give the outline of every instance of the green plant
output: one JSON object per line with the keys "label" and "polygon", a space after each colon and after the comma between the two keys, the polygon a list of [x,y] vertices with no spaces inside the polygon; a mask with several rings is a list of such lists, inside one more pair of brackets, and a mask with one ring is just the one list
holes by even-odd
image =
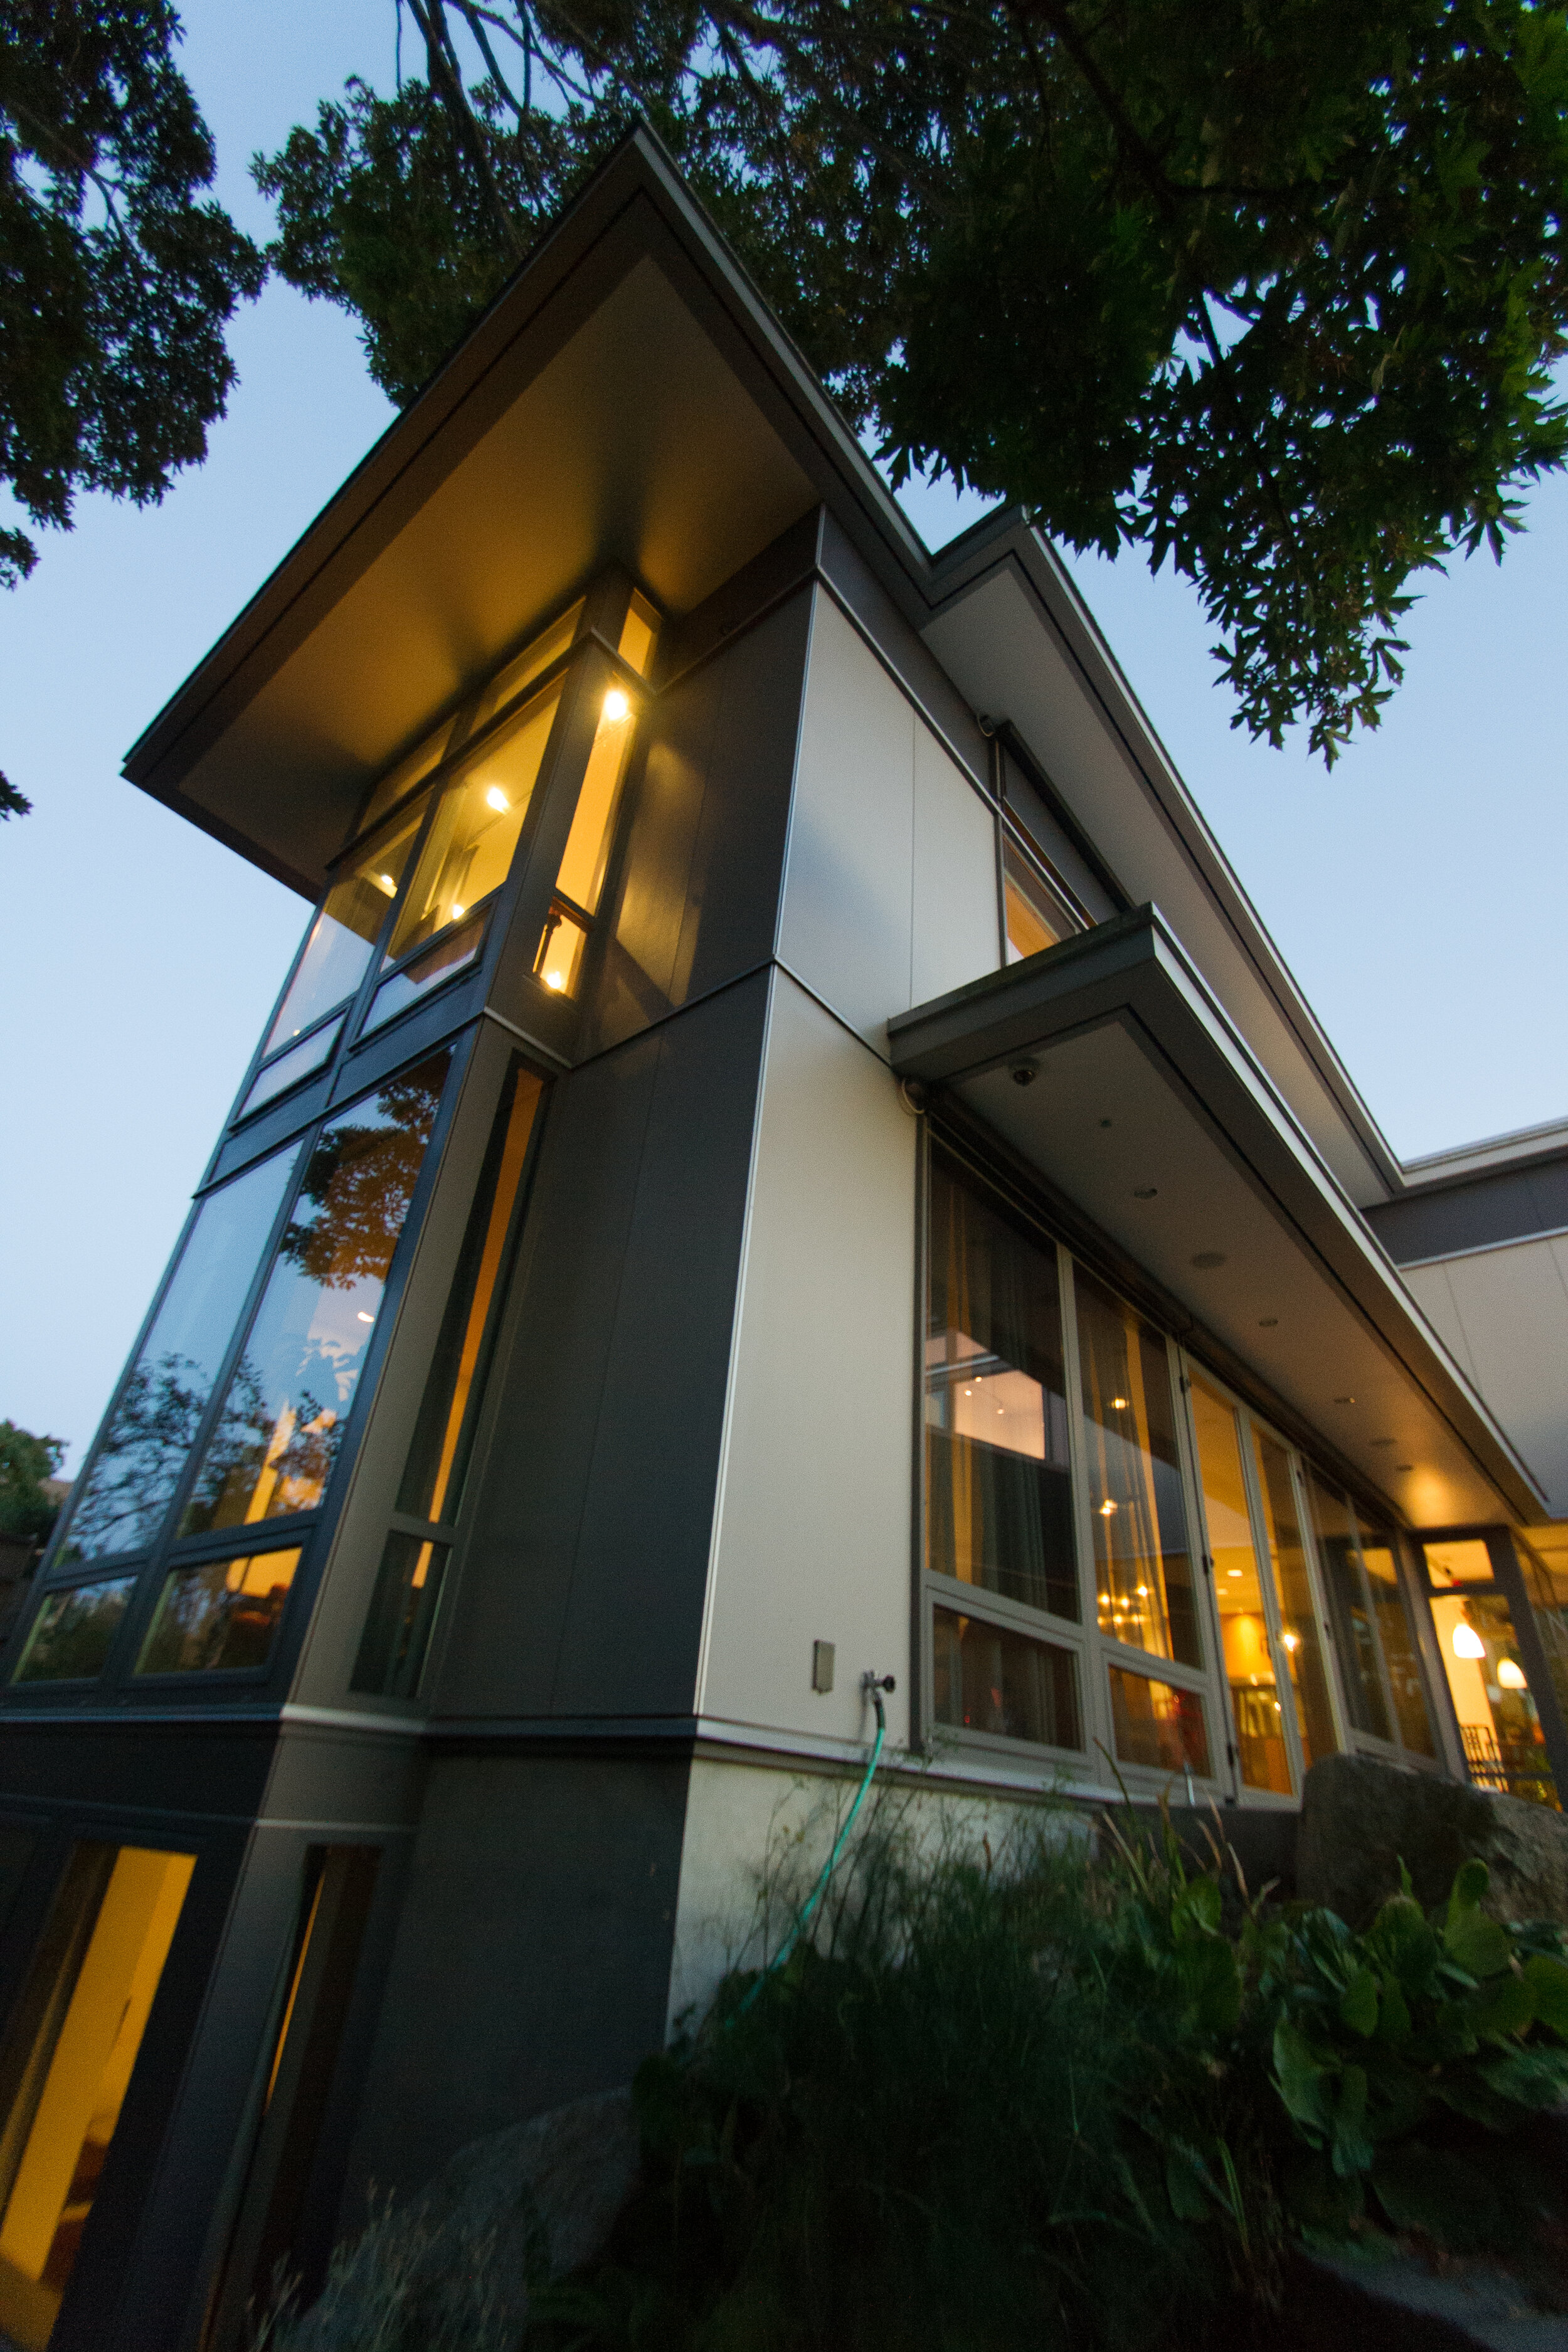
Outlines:
{"label": "green plant", "polygon": [[1535,2167],[1515,2165],[1489,2141],[1513,2133],[1568,2096],[1568,1977],[1561,1931],[1548,1924],[1506,1927],[1483,1913],[1487,1865],[1474,1859],[1461,1865],[1441,1919],[1428,1921],[1405,1885],[1362,1937],[1328,1911],[1288,1912],[1256,1932],[1258,2000],[1274,2013],[1271,2077],[1301,2149],[1287,2178],[1289,2210],[1306,2230],[1342,2234],[1373,2207],[1394,2229],[1413,2229],[1458,2248],[1489,2242],[1541,2203]]}

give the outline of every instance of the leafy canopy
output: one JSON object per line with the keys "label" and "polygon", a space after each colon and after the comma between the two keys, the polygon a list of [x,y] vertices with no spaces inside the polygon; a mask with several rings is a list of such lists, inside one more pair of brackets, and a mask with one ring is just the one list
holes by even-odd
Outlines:
{"label": "leafy canopy", "polygon": [[272,262],[292,283],[359,318],[374,376],[406,402],[516,267],[531,236],[640,113],[661,133],[858,428],[875,433],[898,480],[920,469],[1022,502],[1044,527],[1080,548],[1138,543],[1198,584],[1242,723],[1276,744],[1297,721],[1330,761],[1358,724],[1373,726],[1398,677],[1412,576],[1519,528],[1520,489],[1568,455],[1568,418],[1550,383],[1568,317],[1562,207],[1568,177],[1568,14],[1531,0],[408,0],[425,70],[385,99],[356,80],[254,171],[280,214]]}
{"label": "leafy canopy", "polygon": [[[165,0],[0,0],[0,484],[34,525],[68,529],[77,491],[99,489],[144,504],[163,497],[176,468],[205,457],[206,426],[221,415],[235,373],[223,332],[239,298],[258,293],[266,269],[261,256],[216,204],[196,200],[216,168],[212,142],[172,55],[179,21]],[[34,568],[38,550],[27,531],[0,527],[0,586],[13,586]],[[0,776],[0,818],[26,814],[29,803]]]}
{"label": "leafy canopy", "polygon": [[65,1442],[50,1436],[37,1436],[7,1420],[0,1420],[0,1533],[30,1537],[36,1543],[44,1541],[57,1515],[58,1503],[46,1493],[44,1482],[56,1476],[66,1451]]}

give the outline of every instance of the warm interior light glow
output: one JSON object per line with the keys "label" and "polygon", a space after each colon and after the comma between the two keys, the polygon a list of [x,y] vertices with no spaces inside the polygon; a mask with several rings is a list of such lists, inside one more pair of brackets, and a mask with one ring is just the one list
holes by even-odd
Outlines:
{"label": "warm interior light glow", "polygon": [[1117,1506],[1114,1500],[1108,1498],[1100,1505],[1100,1515],[1108,1517],[1115,1514]]}
{"label": "warm interior light glow", "polygon": [[1126,1410],[1128,1402],[1126,1398],[1120,1396],[1114,1396],[1110,1402],[1112,1410]]}
{"label": "warm interior light glow", "polygon": [[547,986],[559,991],[564,987],[564,979],[563,973],[558,971],[547,971],[544,976]]}
{"label": "warm interior light glow", "polygon": [[1478,1633],[1468,1624],[1462,1622],[1455,1626],[1451,1638],[1451,1646],[1455,1655],[1461,1658],[1479,1659],[1485,1657],[1485,1645]]}
{"label": "warm interior light glow", "polygon": [[461,918],[467,911],[466,906],[453,901],[450,910],[451,917],[454,920]]}
{"label": "warm interior light glow", "polygon": [[603,707],[603,714],[605,719],[612,722],[618,722],[627,716],[630,708],[628,696],[620,688],[611,688],[606,693]]}
{"label": "warm interior light glow", "polygon": [[377,887],[389,897],[396,896],[396,883],[394,877],[384,873],[377,873],[372,877]]}
{"label": "warm interior light glow", "polygon": [[505,813],[510,809],[510,803],[507,796],[499,785],[492,785],[486,792],[485,798],[488,805],[499,813]]}
{"label": "warm interior light glow", "polygon": [[1515,1660],[1506,1658],[1500,1662],[1498,1669],[1498,1680],[1500,1686],[1511,1690],[1521,1691],[1527,1688],[1526,1677]]}

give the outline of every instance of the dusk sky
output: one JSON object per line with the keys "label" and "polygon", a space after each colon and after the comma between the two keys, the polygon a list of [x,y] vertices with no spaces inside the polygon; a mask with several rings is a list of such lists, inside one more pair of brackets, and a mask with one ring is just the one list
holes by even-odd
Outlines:
{"label": "dusk sky", "polygon": [[[157,509],[82,500],[73,533],[50,540],[33,580],[0,602],[0,765],[36,804],[33,816],[0,826],[0,972],[11,1014],[4,1033],[6,1143],[0,1177],[0,1414],[67,1440],[79,1461],[135,1333],[309,910],[300,901],[118,779],[122,753],[390,419],[346,318],[272,285],[232,332],[241,381],[208,457]],[[1568,1115],[1557,940],[1568,837],[1560,641],[1568,604],[1568,483],[1558,478],[1529,502],[1529,530],[1499,569],[1483,557],[1433,581],[1411,621],[1407,680],[1384,724],[1327,774],[1298,744],[1278,755],[1233,731],[1195,596],[1171,576],[1152,582],[1136,556],[1073,564],[1090,607],[1258,910],[1395,1150],[1405,1157]],[[183,61],[219,143],[221,195],[255,234],[268,225],[244,167],[353,71],[391,86],[392,0],[191,0]],[[929,541],[940,545],[973,510],[936,491],[906,501]]]}

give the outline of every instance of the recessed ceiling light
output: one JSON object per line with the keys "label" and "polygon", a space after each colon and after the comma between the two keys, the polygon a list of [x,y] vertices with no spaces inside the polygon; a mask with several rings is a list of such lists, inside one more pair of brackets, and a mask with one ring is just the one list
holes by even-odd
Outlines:
{"label": "recessed ceiling light", "polygon": [[1259,1328],[1277,1328],[1279,1320],[1277,1317],[1271,1316],[1258,1318]]}
{"label": "recessed ceiling light", "polygon": [[1415,1465],[1407,1463],[1395,1464],[1395,1467],[1398,1472],[1407,1474],[1413,1471]]}
{"label": "recessed ceiling light", "polygon": [[1153,1186],[1134,1188],[1132,1197],[1139,1200],[1149,1200],[1157,1196],[1157,1188]]}
{"label": "recessed ceiling light", "polygon": [[1202,1270],[1211,1270],[1224,1265],[1227,1262],[1225,1254],[1213,1251],[1205,1251],[1194,1255],[1190,1260],[1191,1266]]}
{"label": "recessed ceiling light", "polygon": [[1110,1118],[1102,1118],[1099,1123],[1101,1129],[1110,1129],[1113,1123]]}
{"label": "recessed ceiling light", "polygon": [[1333,1399],[1333,1402],[1338,1405],[1350,1405],[1355,1402],[1354,1397],[1349,1394],[1337,1396]]}
{"label": "recessed ceiling light", "polygon": [[1378,1448],[1391,1448],[1397,1443],[1394,1438],[1385,1436],[1371,1440],[1372,1446]]}

